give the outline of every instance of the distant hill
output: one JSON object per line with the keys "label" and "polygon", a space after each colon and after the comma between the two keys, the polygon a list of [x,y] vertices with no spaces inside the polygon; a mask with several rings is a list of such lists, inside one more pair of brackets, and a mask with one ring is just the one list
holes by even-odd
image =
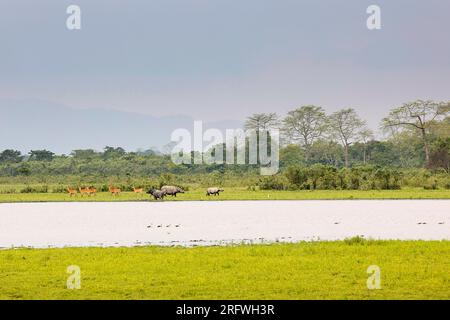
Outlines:
{"label": "distant hill", "polygon": [[[23,101],[0,99],[0,150],[9,148],[19,150],[25,153],[32,149],[47,149],[59,154],[67,154],[76,149],[85,149],[89,148],[100,150],[107,145],[112,146],[120,146],[130,151],[153,149],[163,150],[164,145],[170,143],[170,133],[177,128],[185,128],[192,131],[194,119],[188,116],[171,116],[159,117],[143,114],[94,108],[90,109],[74,109],[51,103],[40,101]],[[242,128],[242,121],[225,121],[204,123],[204,128],[216,128],[223,131],[228,128]]]}

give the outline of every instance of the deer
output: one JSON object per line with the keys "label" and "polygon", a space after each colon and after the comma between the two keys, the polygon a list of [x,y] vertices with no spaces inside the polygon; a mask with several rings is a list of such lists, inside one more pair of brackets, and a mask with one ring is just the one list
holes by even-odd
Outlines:
{"label": "deer", "polygon": [[119,195],[121,191],[121,189],[110,186],[109,189],[110,193],[113,195]]}
{"label": "deer", "polygon": [[143,188],[137,188],[133,187],[133,192],[137,194],[142,194],[143,192]]}
{"label": "deer", "polygon": [[87,188],[89,191],[89,195],[96,195],[97,191],[98,190],[94,187],[92,186]]}
{"label": "deer", "polygon": [[89,187],[79,187],[80,194],[82,195],[87,194],[85,195],[90,195],[90,191]]}
{"label": "deer", "polygon": [[73,188],[69,187],[67,187],[67,191],[68,191],[70,197],[75,196],[76,196],[77,192],[77,190]]}

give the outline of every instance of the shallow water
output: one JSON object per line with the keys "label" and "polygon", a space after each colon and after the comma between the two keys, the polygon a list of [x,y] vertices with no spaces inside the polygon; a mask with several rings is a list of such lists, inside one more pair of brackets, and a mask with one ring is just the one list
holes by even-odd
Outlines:
{"label": "shallow water", "polygon": [[336,240],[359,235],[366,238],[383,239],[412,239],[435,240],[450,239],[450,200],[324,200],[322,201],[243,201],[197,202],[193,201],[181,202],[139,202],[89,203],[85,202],[55,203],[22,203],[0,204],[0,247],[6,248],[23,246],[27,247],[106,246],[170,245],[218,245],[232,243],[259,243],[308,241],[313,240]]}

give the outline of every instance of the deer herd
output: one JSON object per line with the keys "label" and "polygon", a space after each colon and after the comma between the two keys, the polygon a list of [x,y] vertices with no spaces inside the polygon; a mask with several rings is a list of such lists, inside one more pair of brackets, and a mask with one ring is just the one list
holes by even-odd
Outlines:
{"label": "deer herd", "polygon": [[[154,197],[155,200],[163,199],[164,197],[169,195],[175,198],[178,193],[183,193],[185,192],[182,188],[174,186],[162,186],[160,190],[153,188],[149,189],[146,193]],[[97,194],[97,190],[94,186],[88,187],[79,187],[78,190],[69,186],[68,185],[67,190],[70,197],[75,196],[79,193],[83,196],[84,195],[90,196],[94,196]],[[207,188],[206,194],[207,196],[214,195],[218,195],[225,190],[217,187]],[[111,195],[115,196],[119,196],[122,191],[121,189],[113,186],[109,186],[108,190]],[[141,187],[138,188],[134,187],[132,189],[135,194],[144,194],[144,189]]]}
{"label": "deer herd", "polygon": [[[67,189],[69,196],[76,196],[79,192],[82,196],[85,195],[89,196],[96,195],[98,190],[94,187],[79,187],[77,191],[77,188],[67,187]],[[122,189],[111,186],[109,186],[109,191],[112,195],[116,196],[120,194]],[[137,194],[143,193],[143,188],[137,188],[133,187],[133,192]]]}

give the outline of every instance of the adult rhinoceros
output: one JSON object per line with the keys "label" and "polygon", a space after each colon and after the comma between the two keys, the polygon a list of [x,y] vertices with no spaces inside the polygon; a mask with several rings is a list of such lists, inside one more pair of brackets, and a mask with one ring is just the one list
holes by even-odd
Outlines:
{"label": "adult rhinoceros", "polygon": [[184,193],[184,190],[178,187],[174,186],[162,186],[161,189],[161,191],[164,191],[166,195],[168,195],[175,196],[176,198],[177,193]]}
{"label": "adult rhinoceros", "polygon": [[222,192],[225,190],[217,187],[210,187],[212,188],[208,188],[206,194],[207,196],[214,195],[219,195],[221,191]]}

